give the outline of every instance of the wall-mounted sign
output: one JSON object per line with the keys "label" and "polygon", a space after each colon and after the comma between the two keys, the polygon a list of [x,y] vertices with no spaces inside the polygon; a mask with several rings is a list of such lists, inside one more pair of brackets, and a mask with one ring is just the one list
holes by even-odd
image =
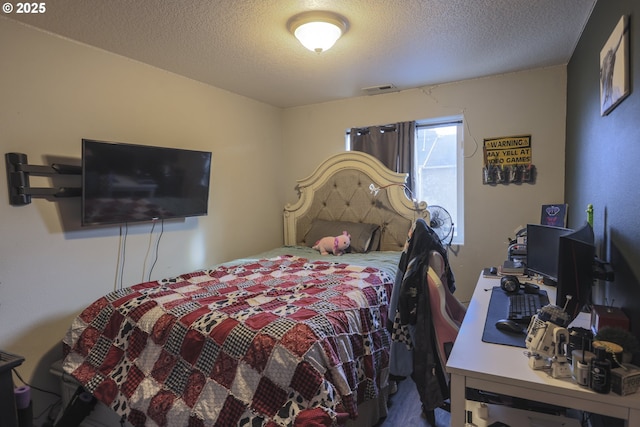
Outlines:
{"label": "wall-mounted sign", "polygon": [[526,182],[531,183],[535,182],[535,167],[532,163],[531,135],[515,136],[484,139],[483,152],[484,156],[483,179],[483,184],[498,184],[521,183]]}

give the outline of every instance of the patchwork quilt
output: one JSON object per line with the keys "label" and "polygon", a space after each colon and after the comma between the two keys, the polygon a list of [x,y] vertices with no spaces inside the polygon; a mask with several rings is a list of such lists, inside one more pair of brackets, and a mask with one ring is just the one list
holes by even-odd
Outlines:
{"label": "patchwork quilt", "polygon": [[226,265],[165,280],[143,283],[108,294],[87,307],[74,321],[63,341],[65,353],[64,370],[78,380],[84,388],[135,426],[186,426],[193,427],[337,425],[356,416],[358,403],[377,397],[381,389],[387,385],[390,337],[385,328],[388,302],[393,281],[389,274],[376,268],[322,260],[315,261],[292,255]]}

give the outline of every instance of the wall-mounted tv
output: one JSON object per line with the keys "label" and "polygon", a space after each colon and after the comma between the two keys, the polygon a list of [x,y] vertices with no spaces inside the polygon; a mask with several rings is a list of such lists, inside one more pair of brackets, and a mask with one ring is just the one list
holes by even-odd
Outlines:
{"label": "wall-mounted tv", "polygon": [[211,153],[209,152],[82,139],[82,197],[81,222],[83,226],[136,222],[207,215],[209,187],[211,164]]}

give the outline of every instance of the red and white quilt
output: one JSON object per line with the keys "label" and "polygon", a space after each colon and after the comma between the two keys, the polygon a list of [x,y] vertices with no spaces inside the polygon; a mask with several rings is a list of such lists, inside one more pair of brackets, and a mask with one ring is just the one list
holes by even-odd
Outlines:
{"label": "red and white quilt", "polygon": [[193,427],[266,426],[335,425],[349,417],[356,418],[358,403],[377,397],[380,389],[387,385],[390,337],[385,328],[388,302],[393,281],[389,274],[375,268],[328,261],[311,261],[297,256],[281,256],[200,271],[170,279],[144,283],[111,293],[94,302],[76,318],[63,341],[65,352],[64,370],[78,380],[84,388],[135,426],[186,426]]}

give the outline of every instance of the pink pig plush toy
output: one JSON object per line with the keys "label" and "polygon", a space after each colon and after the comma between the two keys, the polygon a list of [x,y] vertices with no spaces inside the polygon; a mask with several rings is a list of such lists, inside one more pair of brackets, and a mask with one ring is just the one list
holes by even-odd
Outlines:
{"label": "pink pig plush toy", "polygon": [[345,251],[350,245],[350,234],[347,233],[347,231],[343,231],[343,234],[339,236],[330,236],[324,237],[317,241],[315,245],[311,248],[314,249],[319,250],[322,255],[325,255],[329,253],[333,253],[333,255],[342,255]]}

